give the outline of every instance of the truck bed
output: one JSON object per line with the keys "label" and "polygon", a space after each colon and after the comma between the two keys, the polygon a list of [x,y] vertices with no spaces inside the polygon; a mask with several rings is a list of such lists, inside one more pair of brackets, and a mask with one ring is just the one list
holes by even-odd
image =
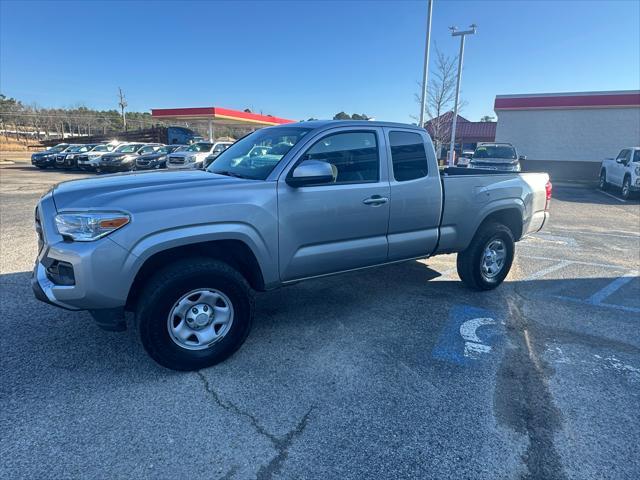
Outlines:
{"label": "truck bed", "polygon": [[[438,249],[436,253],[447,253],[460,251],[466,248],[478,226],[478,222],[494,212],[502,211],[501,216],[509,215],[505,210],[513,212],[512,219],[518,219],[514,225],[516,240],[528,234],[535,233],[541,229],[547,216],[545,209],[547,200],[546,187],[550,177],[545,173],[519,173],[458,167],[446,167],[440,171],[443,190],[443,209]],[[503,222],[513,221],[509,218],[500,218]]]}

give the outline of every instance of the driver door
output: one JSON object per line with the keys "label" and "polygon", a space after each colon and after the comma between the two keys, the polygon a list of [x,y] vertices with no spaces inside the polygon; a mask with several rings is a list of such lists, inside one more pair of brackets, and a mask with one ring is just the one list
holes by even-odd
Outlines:
{"label": "driver door", "polygon": [[[279,255],[280,276],[283,282],[379,264],[387,261],[387,237],[390,191],[387,168],[385,140],[381,128],[338,128],[325,132],[311,140],[310,144],[280,177],[278,185]],[[331,183],[294,188],[286,183],[286,176],[303,160],[320,160],[331,164],[337,174],[335,183]]]}
{"label": "driver door", "polygon": [[623,149],[618,156],[612,166],[610,182],[617,186],[621,186],[623,181],[624,171],[626,164],[630,158],[631,151],[628,149]]}

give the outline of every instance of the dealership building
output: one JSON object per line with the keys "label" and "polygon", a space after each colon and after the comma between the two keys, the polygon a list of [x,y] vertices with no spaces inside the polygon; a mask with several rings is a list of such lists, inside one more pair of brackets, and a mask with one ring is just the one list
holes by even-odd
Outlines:
{"label": "dealership building", "polygon": [[523,163],[523,169],[531,171],[549,171],[553,178],[564,180],[597,180],[601,161],[606,157],[615,157],[622,147],[640,146],[640,91],[604,91],[592,92],[504,95],[496,95],[494,109],[497,115],[496,142],[509,142],[515,146],[519,154],[528,157]]}

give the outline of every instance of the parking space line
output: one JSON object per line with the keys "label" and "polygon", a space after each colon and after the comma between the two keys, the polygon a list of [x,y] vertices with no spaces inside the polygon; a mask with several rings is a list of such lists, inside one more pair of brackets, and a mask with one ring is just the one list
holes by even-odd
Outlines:
{"label": "parking space line", "polygon": [[561,269],[571,264],[571,261],[567,260],[563,260],[551,266],[544,269],[538,271],[530,275],[523,280],[528,281],[538,279],[550,273]]}
{"label": "parking space line", "polygon": [[619,266],[614,264],[605,264],[601,263],[589,262],[574,260],[568,260],[556,258],[546,257],[540,256],[522,255],[518,257],[524,258],[540,260],[554,261],[556,262],[567,261],[573,264],[583,265],[622,270],[626,270],[627,268],[623,266]]}
{"label": "parking space line", "polygon": [[633,232],[619,231],[619,233],[595,232],[574,230],[568,229],[558,229],[562,232],[570,232],[575,234],[586,235],[609,236],[613,237],[626,238],[640,238],[640,234]]}
{"label": "parking space line", "polygon": [[638,277],[638,271],[630,271],[622,276],[617,278],[607,285],[595,293],[590,297],[586,301],[591,304],[595,305],[599,305],[604,300],[626,284],[632,281],[633,279]]}
{"label": "parking space line", "polygon": [[619,198],[607,192],[600,190],[595,190],[598,191],[600,193],[612,198],[622,203],[628,203],[623,199]]}
{"label": "parking space line", "polygon": [[[635,307],[631,307],[617,304],[603,303],[594,304],[582,299],[567,296],[559,295],[554,295],[551,297],[561,300],[568,301],[585,305],[589,306],[593,306],[614,309],[632,313],[640,313],[640,308]],[[540,297],[544,297],[541,294]]]}

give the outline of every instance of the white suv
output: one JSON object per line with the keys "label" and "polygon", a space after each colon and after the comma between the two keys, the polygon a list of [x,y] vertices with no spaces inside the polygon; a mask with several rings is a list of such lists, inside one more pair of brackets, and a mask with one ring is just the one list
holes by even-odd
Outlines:
{"label": "white suv", "polygon": [[602,162],[599,185],[602,190],[606,190],[609,185],[613,185],[621,188],[622,198],[627,199],[635,192],[640,192],[640,147],[630,147],[622,149],[616,158],[607,158]]}
{"label": "white suv", "polygon": [[228,145],[232,142],[217,142],[213,143],[209,142],[198,142],[191,145],[185,149],[179,152],[175,152],[167,156],[167,169],[193,169],[202,168],[205,158],[214,152],[219,153],[223,149],[223,145]]}

